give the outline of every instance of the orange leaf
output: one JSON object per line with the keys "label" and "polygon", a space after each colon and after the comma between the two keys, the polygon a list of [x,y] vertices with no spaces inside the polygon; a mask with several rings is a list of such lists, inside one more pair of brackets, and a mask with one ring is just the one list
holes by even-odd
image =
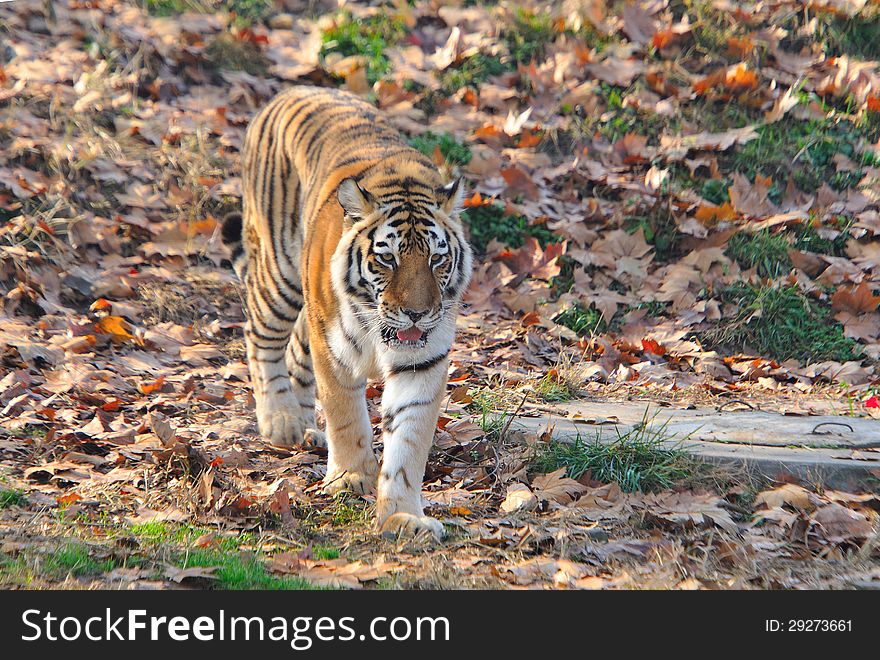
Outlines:
{"label": "orange leaf", "polygon": [[99,298],[93,302],[89,309],[94,312],[99,311],[106,311],[111,314],[112,307],[112,303],[103,298]]}
{"label": "orange leaf", "polygon": [[129,330],[129,324],[122,317],[116,316],[105,316],[98,320],[95,325],[95,330],[100,334],[109,334],[114,341],[122,341],[132,339],[133,337]]}
{"label": "orange leaf", "polygon": [[856,287],[841,287],[837,289],[831,297],[832,308],[836,311],[846,311],[854,314],[871,313],[877,310],[880,300],[880,296],[874,296],[870,287],[864,280]]}
{"label": "orange leaf", "polygon": [[867,109],[871,111],[880,113],[880,96],[876,96],[872,95],[867,97]]}
{"label": "orange leaf", "polygon": [[670,29],[666,30],[662,30],[655,33],[652,39],[652,44],[654,48],[659,50],[664,48],[670,44],[676,36],[674,31]]}
{"label": "orange leaf", "polygon": [[83,499],[79,494],[75,493],[70,493],[56,497],[56,500],[59,506],[67,506],[72,504]]}
{"label": "orange leaf", "polygon": [[727,41],[728,53],[736,57],[745,58],[753,52],[755,47],[754,42],[748,36],[740,38],[736,37],[730,37]]}
{"label": "orange leaf", "polygon": [[464,201],[464,207],[472,207],[485,206],[489,205],[493,203],[494,197],[488,197],[484,198],[479,192],[475,192],[472,197]]}
{"label": "orange leaf", "polygon": [[207,235],[213,233],[218,223],[214,217],[210,216],[203,219],[191,222],[188,226],[188,234],[190,238],[200,234],[203,235]]}
{"label": "orange leaf", "polygon": [[165,380],[165,376],[161,376],[151,383],[142,383],[138,385],[138,388],[141,393],[147,395],[151,394],[156,391],[160,390],[164,384]]}
{"label": "orange leaf", "polygon": [[700,205],[695,212],[695,218],[701,222],[732,220],[737,217],[737,213],[729,202],[727,202],[719,206],[709,205]]}
{"label": "orange leaf", "polygon": [[527,328],[540,322],[540,316],[535,312],[528,312],[521,320],[523,327]]}
{"label": "orange leaf", "polygon": [[493,124],[486,124],[483,126],[478,128],[474,131],[474,135],[482,140],[491,142],[503,138],[504,134],[503,131]]}
{"label": "orange leaf", "polygon": [[666,353],[666,349],[661,346],[658,342],[652,339],[645,338],[641,340],[641,343],[644,351],[660,356],[664,355]]}
{"label": "orange leaf", "polygon": [[517,148],[527,148],[535,146],[540,143],[542,139],[541,136],[526,129],[524,129],[517,144]]}

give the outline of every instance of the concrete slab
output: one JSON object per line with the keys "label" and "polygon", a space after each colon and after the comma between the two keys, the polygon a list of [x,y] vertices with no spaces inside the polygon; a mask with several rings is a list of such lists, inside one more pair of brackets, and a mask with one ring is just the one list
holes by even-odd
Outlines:
{"label": "concrete slab", "polygon": [[761,476],[771,479],[785,473],[840,489],[860,489],[880,486],[880,420],[835,416],[797,416],[751,410],[720,410],[712,408],[678,409],[650,406],[643,402],[573,402],[535,410],[525,409],[513,422],[511,427],[540,433],[551,426],[553,437],[564,442],[573,442],[577,437],[611,442],[646,419],[656,428],[665,424],[666,445],[683,447],[706,461],[740,464]]}

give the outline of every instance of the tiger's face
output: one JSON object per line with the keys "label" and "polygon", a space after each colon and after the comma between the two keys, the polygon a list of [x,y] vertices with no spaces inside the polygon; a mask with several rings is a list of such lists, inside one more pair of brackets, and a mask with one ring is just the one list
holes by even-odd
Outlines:
{"label": "tiger's face", "polygon": [[409,190],[374,196],[349,179],[340,184],[339,200],[351,225],[343,287],[354,303],[359,323],[383,343],[395,348],[418,348],[426,345],[433,331],[447,319],[451,319],[470,278],[471,256],[458,216],[464,188],[459,180],[435,191]]}

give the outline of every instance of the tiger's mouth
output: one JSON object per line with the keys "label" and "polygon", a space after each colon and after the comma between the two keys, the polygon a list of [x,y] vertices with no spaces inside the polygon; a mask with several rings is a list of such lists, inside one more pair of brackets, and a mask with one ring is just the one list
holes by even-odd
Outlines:
{"label": "tiger's mouth", "polygon": [[420,348],[426,345],[430,330],[422,330],[414,325],[409,328],[403,329],[387,326],[383,327],[382,334],[382,339],[385,344],[394,347],[399,347]]}

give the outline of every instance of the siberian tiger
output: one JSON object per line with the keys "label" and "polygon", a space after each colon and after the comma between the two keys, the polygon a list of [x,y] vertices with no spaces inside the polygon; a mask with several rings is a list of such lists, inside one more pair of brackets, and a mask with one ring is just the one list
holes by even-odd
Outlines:
{"label": "siberian tiger", "polygon": [[[446,383],[448,361],[460,299],[470,280],[472,257],[459,217],[464,190],[460,179],[444,186],[432,161],[409,146],[371,105],[346,92],[312,87],[295,87],[277,96],[255,116],[247,130],[242,153],[243,212],[225,219],[221,235],[232,253],[233,265],[246,290],[246,346],[260,432],[271,444],[288,446],[311,442],[328,445],[328,460],[324,488],[329,494],[348,489],[363,494],[377,489],[377,520],[383,535],[427,531],[441,538],[443,525],[423,513],[420,488]],[[364,396],[367,378],[384,378],[382,429],[384,450],[380,468],[372,446],[373,434]],[[315,425],[315,385],[327,420],[324,434]]]}

